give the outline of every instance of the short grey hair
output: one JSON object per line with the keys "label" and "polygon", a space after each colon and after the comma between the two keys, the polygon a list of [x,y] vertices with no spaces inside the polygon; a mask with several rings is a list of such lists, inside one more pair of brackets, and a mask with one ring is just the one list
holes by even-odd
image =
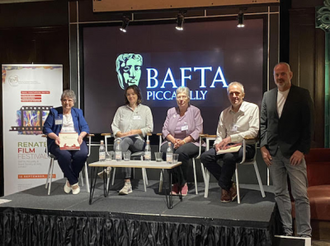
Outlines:
{"label": "short grey hair", "polygon": [[185,93],[188,98],[190,99],[190,89],[187,87],[182,87],[184,86],[180,87],[176,90],[176,95],[178,95],[180,93]]}
{"label": "short grey hair", "polygon": [[241,90],[244,95],[244,86],[239,82],[235,81],[233,82],[232,82],[228,85],[227,90],[227,95],[229,92],[229,87],[233,85],[236,85],[241,87]]}
{"label": "short grey hair", "polygon": [[74,104],[76,101],[76,96],[74,91],[72,90],[64,90],[61,96],[61,100],[65,97],[67,97],[73,100]]}
{"label": "short grey hair", "polygon": [[274,71],[276,67],[280,65],[284,65],[287,66],[287,67],[289,71],[290,72],[291,72],[291,68],[289,64],[285,62],[280,62],[274,66]]}

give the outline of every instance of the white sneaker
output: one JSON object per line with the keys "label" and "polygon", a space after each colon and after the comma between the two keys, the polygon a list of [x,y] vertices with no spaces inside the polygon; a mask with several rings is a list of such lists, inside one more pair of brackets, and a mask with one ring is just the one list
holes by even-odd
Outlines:
{"label": "white sneaker", "polygon": [[80,192],[80,188],[78,183],[75,183],[77,184],[72,185],[72,194],[79,194]]}
{"label": "white sneaker", "polygon": [[130,182],[125,182],[125,185],[124,186],[119,192],[120,195],[126,195],[130,193],[132,193],[132,187]]}
{"label": "white sneaker", "polygon": [[102,180],[103,178],[103,177],[106,173],[107,176],[110,175],[111,169],[111,167],[107,167],[107,168],[98,173],[98,175]]}
{"label": "white sneaker", "polygon": [[68,185],[70,185],[68,181],[68,179],[65,184],[64,189],[65,193],[67,193],[67,194],[71,192],[71,186]]}

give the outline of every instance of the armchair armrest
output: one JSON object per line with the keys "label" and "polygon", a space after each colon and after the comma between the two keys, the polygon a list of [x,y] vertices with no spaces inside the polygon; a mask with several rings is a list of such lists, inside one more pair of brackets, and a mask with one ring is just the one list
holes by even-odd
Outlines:
{"label": "armchair armrest", "polygon": [[256,144],[259,140],[259,138],[258,137],[254,137],[246,136],[245,138],[244,136],[245,143],[251,145]]}

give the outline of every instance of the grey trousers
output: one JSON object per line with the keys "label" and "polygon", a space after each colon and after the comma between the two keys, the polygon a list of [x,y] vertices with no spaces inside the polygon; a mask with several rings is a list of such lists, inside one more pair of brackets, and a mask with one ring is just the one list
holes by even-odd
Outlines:
{"label": "grey trousers", "polygon": [[282,155],[282,154],[279,148],[276,155],[272,157],[272,165],[268,168],[270,168],[271,177],[274,185],[275,199],[278,206],[285,233],[289,235],[293,233],[292,227],[291,204],[287,181],[287,176],[289,176],[292,195],[295,201],[295,213],[298,236],[311,236],[310,213],[310,206],[307,194],[307,176],[305,159],[298,165],[295,166],[290,164],[290,160]]}
{"label": "grey trousers", "polygon": [[[122,139],[120,143],[121,149],[123,153],[127,151],[129,151],[133,153],[136,152],[143,151],[145,144],[145,142],[139,138],[133,137],[127,137],[123,139]],[[122,168],[122,172],[124,173],[124,177],[125,179],[129,179],[131,178],[132,168]],[[115,140],[114,146],[114,150],[116,149],[117,143]]]}

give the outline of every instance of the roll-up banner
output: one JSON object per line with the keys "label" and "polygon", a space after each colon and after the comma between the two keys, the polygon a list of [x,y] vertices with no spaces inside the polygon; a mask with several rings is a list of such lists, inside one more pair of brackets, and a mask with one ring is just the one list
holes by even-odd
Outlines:
{"label": "roll-up banner", "polygon": [[[63,78],[63,69],[62,65],[27,65],[6,64],[2,65],[3,119],[3,149],[4,181],[4,194],[7,195],[34,187],[45,183],[47,176],[50,160],[46,151],[46,138],[42,137],[42,128],[50,108],[60,106],[60,97],[62,92]],[[53,180],[64,177],[56,162],[53,174]]]}

